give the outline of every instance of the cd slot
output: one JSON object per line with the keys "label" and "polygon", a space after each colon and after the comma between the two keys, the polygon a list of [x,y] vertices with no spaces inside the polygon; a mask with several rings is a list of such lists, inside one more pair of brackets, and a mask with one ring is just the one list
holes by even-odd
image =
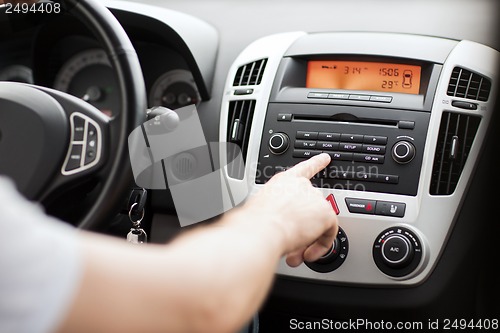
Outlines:
{"label": "cd slot", "polygon": [[355,124],[366,125],[372,125],[394,127],[398,127],[399,121],[395,120],[385,119],[361,118],[351,114],[344,113],[331,116],[311,115],[293,115],[292,121],[314,122],[329,123]]}

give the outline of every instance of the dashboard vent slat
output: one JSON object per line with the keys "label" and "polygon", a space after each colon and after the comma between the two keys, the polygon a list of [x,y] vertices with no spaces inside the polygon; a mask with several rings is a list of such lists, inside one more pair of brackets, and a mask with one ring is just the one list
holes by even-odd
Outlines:
{"label": "dashboard vent slat", "polygon": [[[256,100],[240,100],[238,101],[232,101],[229,103],[229,107],[227,135],[227,142],[234,144],[240,148],[244,163],[246,160],[252,123]],[[228,169],[229,176],[238,179],[243,179],[244,175],[244,165],[238,165],[234,162],[231,168]],[[233,161],[239,151],[236,149],[228,149],[228,162]]]}
{"label": "dashboard vent slat", "polygon": [[488,100],[491,88],[491,82],[487,78],[460,67],[455,67],[452,72],[447,91],[447,95],[457,97],[481,101],[486,101]]}
{"label": "dashboard vent slat", "polygon": [[265,68],[267,63],[267,59],[262,59],[260,60],[246,64],[238,68],[235,78],[233,82],[233,86],[258,85],[261,83]]}
{"label": "dashboard vent slat", "polygon": [[444,112],[441,121],[433,168],[430,190],[430,195],[449,195],[454,192],[459,180],[471,148],[480,123],[480,117],[450,112]]}

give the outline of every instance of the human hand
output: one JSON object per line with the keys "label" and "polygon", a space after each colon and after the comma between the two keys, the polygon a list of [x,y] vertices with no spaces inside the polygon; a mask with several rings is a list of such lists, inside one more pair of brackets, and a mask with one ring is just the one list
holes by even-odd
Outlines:
{"label": "human hand", "polygon": [[285,254],[287,254],[287,264],[293,267],[300,265],[304,261],[315,261],[325,254],[331,247],[338,232],[338,223],[336,215],[330,205],[320,191],[312,186],[310,179],[329,164],[331,157],[327,154],[321,154],[298,164],[292,168],[276,175],[261,189],[257,195],[248,202],[247,206],[253,207],[256,217],[262,215],[267,221],[270,217],[282,231],[285,241]]}

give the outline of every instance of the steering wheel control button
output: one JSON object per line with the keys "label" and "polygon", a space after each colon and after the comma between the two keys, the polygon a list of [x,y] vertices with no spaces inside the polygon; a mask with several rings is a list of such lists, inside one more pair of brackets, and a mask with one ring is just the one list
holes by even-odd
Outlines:
{"label": "steering wheel control button", "polygon": [[75,116],[72,120],[73,123],[71,124],[73,131],[73,142],[83,142],[85,133],[85,121],[82,117]]}
{"label": "steering wheel control button", "polygon": [[73,113],[70,117],[71,134],[72,140],[61,173],[66,176],[72,175],[90,168],[96,165],[99,161],[101,153],[102,145],[101,131],[99,125],[91,118],[81,113]]}
{"label": "steering wheel control button", "polygon": [[321,273],[327,273],[332,272],[337,269],[343,264],[347,257],[349,249],[349,244],[348,239],[343,229],[340,227],[336,238],[329,251],[329,252],[315,262],[305,262],[306,266],[315,271]]}
{"label": "steering wheel control button", "polygon": [[392,227],[379,234],[373,246],[373,258],[378,268],[387,275],[398,278],[406,276],[410,274],[417,268],[421,261],[423,252],[422,243],[414,232],[404,227]]}
{"label": "steering wheel control button", "polygon": [[70,146],[69,154],[69,158],[65,168],[66,171],[71,171],[80,168],[81,164],[83,148],[83,145],[77,144]]}
{"label": "steering wheel control button", "polygon": [[337,204],[334,196],[332,195],[334,194],[331,194],[327,196],[326,200],[331,204],[332,208],[337,216],[338,215],[340,214],[340,211]]}
{"label": "steering wheel control button", "polygon": [[289,139],[287,135],[283,133],[276,133],[272,135],[271,136],[269,140],[269,149],[272,153],[276,155],[280,155],[287,151],[287,150],[289,146]]}
{"label": "steering wheel control button", "polygon": [[353,198],[346,198],[345,201],[347,205],[349,212],[353,213],[366,214],[375,214],[376,201],[374,200],[359,199]]}
{"label": "steering wheel control button", "polygon": [[404,203],[393,202],[377,201],[375,212],[376,215],[389,216],[402,218],[405,214],[406,204]]}
{"label": "steering wheel control button", "polygon": [[97,148],[99,145],[97,133],[97,128],[93,125],[89,123],[87,125],[87,131],[86,152],[84,164],[84,165],[88,165],[93,162],[94,162],[97,156]]}
{"label": "steering wheel control button", "polygon": [[393,146],[392,151],[392,156],[394,160],[395,161],[400,164],[405,164],[411,162],[415,156],[416,153],[415,146],[411,143],[407,141],[399,141]]}

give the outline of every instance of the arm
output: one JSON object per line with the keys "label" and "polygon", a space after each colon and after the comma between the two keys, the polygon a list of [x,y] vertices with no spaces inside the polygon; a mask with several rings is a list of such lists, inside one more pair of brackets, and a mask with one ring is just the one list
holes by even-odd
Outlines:
{"label": "arm", "polygon": [[290,254],[288,260],[293,265],[299,265],[303,259],[316,260],[329,249],[337,232],[337,219],[331,208],[318,190],[314,189],[308,179],[329,163],[328,155],[320,155],[298,165],[290,170],[275,177],[254,197],[243,206],[228,213],[218,222],[209,226],[200,227],[183,235],[170,244],[165,246],[153,245],[139,248],[123,242],[92,234],[85,234],[82,241],[86,268],[81,288],[65,322],[61,328],[61,332],[155,332],[159,331],[178,332],[234,332],[247,322],[263,302],[271,286],[278,261],[283,255]]}

